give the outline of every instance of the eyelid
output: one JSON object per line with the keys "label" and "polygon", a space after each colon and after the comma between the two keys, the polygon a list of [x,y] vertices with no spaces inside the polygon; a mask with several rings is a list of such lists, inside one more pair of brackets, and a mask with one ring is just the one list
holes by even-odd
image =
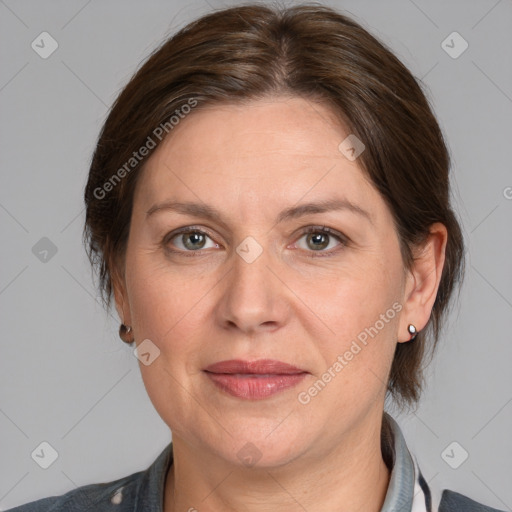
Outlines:
{"label": "eyelid", "polygon": [[301,231],[301,236],[305,234],[318,232],[325,233],[337,237],[341,241],[348,242],[348,237],[342,233],[334,229],[324,225],[313,225],[305,228]]}
{"label": "eyelid", "polygon": [[189,226],[184,226],[166,234],[164,238],[164,242],[170,240],[180,234],[185,233],[199,232],[199,233],[207,235],[211,238],[213,238],[213,236],[209,229],[202,226],[188,225]]}

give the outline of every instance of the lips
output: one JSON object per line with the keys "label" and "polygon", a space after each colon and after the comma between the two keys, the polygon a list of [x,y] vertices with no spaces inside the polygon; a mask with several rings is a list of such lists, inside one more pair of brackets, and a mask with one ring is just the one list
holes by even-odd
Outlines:
{"label": "lips", "polygon": [[230,360],[218,362],[208,366],[204,371],[208,378],[220,389],[235,397],[248,400],[259,400],[264,399],[295,386],[307,376],[308,372],[297,367],[280,361],[267,359],[254,361]]}
{"label": "lips", "polygon": [[238,360],[228,360],[219,362],[209,366],[204,370],[206,371],[219,374],[219,373],[228,374],[261,374],[288,375],[304,373],[305,371],[281,361],[265,359],[265,360],[248,361]]}

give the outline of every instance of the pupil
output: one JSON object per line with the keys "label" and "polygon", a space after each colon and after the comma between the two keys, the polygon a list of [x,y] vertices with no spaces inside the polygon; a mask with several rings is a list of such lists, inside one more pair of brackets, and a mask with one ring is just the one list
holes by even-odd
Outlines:
{"label": "pupil", "polygon": [[[322,249],[328,246],[327,235],[319,233],[315,234],[313,234],[309,236],[309,240],[314,242],[313,248],[316,250],[318,249]],[[318,241],[321,244],[317,244]],[[324,241],[322,242],[322,237]]]}
{"label": "pupil", "polygon": [[[204,236],[202,234],[198,233],[190,233],[192,234],[185,235],[185,245],[188,248],[194,249],[201,248],[203,244],[204,246]],[[199,244],[199,248],[196,244],[200,241],[202,241],[203,243]]]}

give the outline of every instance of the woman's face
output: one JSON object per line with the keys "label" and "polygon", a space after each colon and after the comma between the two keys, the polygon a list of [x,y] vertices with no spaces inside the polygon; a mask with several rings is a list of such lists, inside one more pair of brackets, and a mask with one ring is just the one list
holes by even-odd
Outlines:
{"label": "woman's face", "polygon": [[[260,466],[276,466],[301,457],[320,457],[366,422],[380,419],[396,341],[407,341],[406,320],[399,315],[408,286],[392,216],[382,197],[364,177],[357,160],[349,158],[338,148],[348,135],[333,119],[328,108],[297,98],[255,101],[244,106],[218,106],[191,112],[149,159],[136,189],[125,263],[125,279],[115,295],[125,323],[132,325],[137,345],[146,340],[140,369],[152,403],[171,429],[175,440],[240,465],[256,459]],[[260,366],[212,365],[230,360],[250,362],[265,360]],[[274,365],[267,360],[277,361],[293,367]]]}

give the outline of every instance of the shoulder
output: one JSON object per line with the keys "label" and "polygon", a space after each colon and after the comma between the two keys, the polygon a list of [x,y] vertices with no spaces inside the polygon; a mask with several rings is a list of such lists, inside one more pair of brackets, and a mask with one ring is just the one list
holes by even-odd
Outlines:
{"label": "shoulder", "polygon": [[439,507],[438,512],[504,512],[497,509],[486,506],[475,501],[457,492],[449,490],[444,490],[442,494],[441,501]]}
{"label": "shoulder", "polygon": [[133,510],[133,506],[137,495],[137,490],[145,472],[142,471],[107,483],[92,484],[79,487],[60,496],[55,496],[42,499],[25,504],[8,510],[7,512],[53,512],[86,511],[105,512],[115,510],[119,512],[127,510]]}
{"label": "shoulder", "polygon": [[63,495],[46,498],[11,509],[7,512],[67,512],[71,511],[106,512],[110,511],[123,512],[138,510],[146,512],[160,510],[164,492],[165,478],[168,469],[173,462],[173,447],[171,442],[163,450],[153,463],[146,469],[107,483],[99,483],[83,486],[70,491]]}

